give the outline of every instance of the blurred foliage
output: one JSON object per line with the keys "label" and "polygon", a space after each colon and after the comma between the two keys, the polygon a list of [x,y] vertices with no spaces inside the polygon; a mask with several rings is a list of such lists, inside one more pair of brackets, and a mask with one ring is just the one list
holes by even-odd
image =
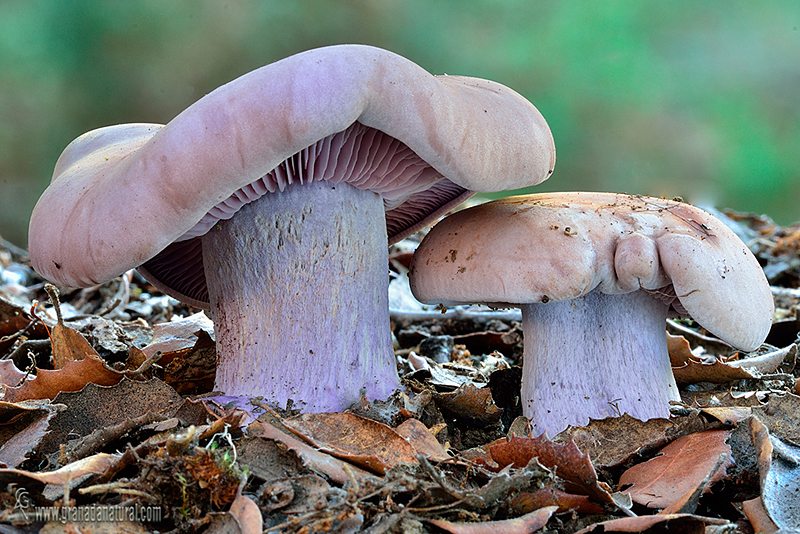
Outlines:
{"label": "blurred foliage", "polygon": [[603,2],[495,0],[136,0],[121,2],[96,0],[4,0],[0,5],[0,235],[24,245],[29,212],[48,182],[58,154],[73,138],[95,127],[122,122],[166,122],[210,90],[254,68],[309,48],[345,42],[373,44],[402,54],[434,73],[463,74],[493,79],[516,89],[539,107],[554,130],[559,159],[554,176],[537,190],[603,190],[665,196],[768,214],[785,225],[800,218],[800,30],[800,3],[794,0],[716,2],[635,0],[608,0]]}

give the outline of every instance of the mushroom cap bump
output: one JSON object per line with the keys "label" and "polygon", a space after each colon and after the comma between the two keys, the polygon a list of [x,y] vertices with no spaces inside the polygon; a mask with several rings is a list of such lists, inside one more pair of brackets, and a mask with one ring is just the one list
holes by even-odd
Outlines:
{"label": "mushroom cap bump", "polygon": [[[33,266],[44,278],[68,286],[79,287],[102,283],[155,257],[196,225],[210,210],[305,148],[359,123],[399,140],[442,177],[432,186],[454,192],[447,200],[448,205],[463,199],[472,191],[497,191],[534,185],[550,176],[555,160],[553,139],[545,120],[529,102],[512,90],[491,81],[457,76],[433,76],[410,61],[388,51],[361,45],[342,45],[306,51],[250,72],[204,96],[166,125],[136,124],[107,127],[84,134],[67,147],[56,166],[52,182],[39,200],[30,220],[29,247]],[[429,220],[427,215],[412,216],[407,224],[402,209],[390,239]],[[435,213],[443,206],[415,191],[408,200]],[[394,199],[397,211],[402,207],[402,199]],[[208,304],[196,298],[194,304]]]}
{"label": "mushroom cap bump", "polygon": [[575,192],[571,193],[548,193],[504,198],[455,213],[434,226],[415,253],[410,275],[413,294],[423,302],[462,303],[483,303],[503,305],[556,302],[572,299],[597,289],[606,294],[622,294],[641,289],[654,292],[671,284],[679,304],[702,326],[731,345],[753,351],[765,340],[772,323],[774,307],[769,285],[758,262],[746,246],[725,224],[698,208],[676,201],[620,194]]}

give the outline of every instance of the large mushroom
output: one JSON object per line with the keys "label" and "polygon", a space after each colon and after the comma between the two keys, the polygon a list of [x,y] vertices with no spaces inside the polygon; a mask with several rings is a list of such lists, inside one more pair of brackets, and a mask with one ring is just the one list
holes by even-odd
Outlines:
{"label": "large mushroom", "polygon": [[665,322],[670,310],[693,317],[700,325],[732,345],[749,351],[758,348],[769,332],[773,316],[773,301],[768,283],[756,258],[730,229],[703,210],[677,201],[610,193],[550,193],[506,198],[470,208],[446,217],[431,230],[415,252],[410,272],[411,290],[423,303],[485,303],[495,306],[518,306],[522,309],[524,356],[521,397],[523,414],[530,419],[535,433],[557,434],[569,425],[584,426],[591,419],[600,419],[625,413],[642,420],[669,416],[669,403],[680,399],[670,365],[665,336]]}
{"label": "large mushroom", "polygon": [[282,406],[288,399],[310,411],[338,411],[359,398],[359,391],[383,399],[399,385],[388,326],[387,245],[413,232],[475,192],[525,187],[547,179],[555,162],[554,143],[548,125],[532,104],[510,89],[491,81],[457,76],[434,76],[396,54],[368,46],[344,45],[307,51],[255,70],[206,95],[166,125],[128,124],[94,130],[71,142],[57,162],[52,182],[40,199],[31,217],[29,245],[32,264],[43,277],[65,286],[82,287],[102,283],[136,266],[152,284],[182,301],[214,312],[218,359],[216,388],[232,396],[261,396]]}

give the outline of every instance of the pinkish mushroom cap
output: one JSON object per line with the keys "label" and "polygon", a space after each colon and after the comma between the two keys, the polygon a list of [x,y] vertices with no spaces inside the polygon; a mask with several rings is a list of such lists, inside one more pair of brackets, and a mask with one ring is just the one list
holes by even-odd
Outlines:
{"label": "pinkish mushroom cap", "polygon": [[497,82],[454,76],[435,77],[397,54],[366,46],[344,45],[307,51],[253,71],[206,95],[166,125],[132,124],[107,127],[87,133],[68,146],[57,163],[50,187],[43,193],[31,217],[29,246],[33,265],[46,279],[67,286],[87,286],[106,281],[136,266],[157,287],[187,303],[214,310],[219,361],[216,387],[231,395],[263,395],[280,404],[291,398],[312,410],[336,410],[357,399],[359,389],[384,397],[399,385],[390,341],[386,286],[386,243],[406,236],[475,192],[532,186],[550,176],[555,159],[552,136],[542,116],[527,100]]}
{"label": "pinkish mushroom cap", "polygon": [[455,213],[434,226],[415,252],[410,274],[412,292],[424,303],[485,303],[500,306],[521,306],[523,318],[524,356],[522,387],[523,414],[530,418],[537,433],[557,434],[569,425],[582,426],[593,420],[626,413],[643,420],[669,416],[669,402],[680,400],[669,362],[664,329],[670,305],[730,344],[746,350],[756,350],[768,334],[773,319],[773,302],[769,286],[757,260],[740,239],[720,221],[696,207],[670,200],[608,193],[552,193],[506,198]]}

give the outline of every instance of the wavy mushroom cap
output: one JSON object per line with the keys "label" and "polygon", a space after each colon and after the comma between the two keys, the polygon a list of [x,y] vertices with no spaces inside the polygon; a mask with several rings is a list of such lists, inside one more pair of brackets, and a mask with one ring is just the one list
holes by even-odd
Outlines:
{"label": "wavy mushroom cap", "polygon": [[548,193],[504,198],[455,213],[434,226],[416,251],[410,273],[413,294],[423,302],[508,304],[513,305],[567,301],[597,290],[607,294],[624,294],[642,289],[657,294],[675,294],[680,308],[717,336],[740,349],[755,350],[767,336],[772,323],[774,306],[768,282],[756,258],[739,238],[719,220],[700,209],[681,202],[625,194],[576,192],[572,193]]}
{"label": "wavy mushroom cap", "polygon": [[[476,191],[497,191],[534,185],[549,177],[555,162],[554,140],[544,119],[532,104],[510,89],[492,81],[456,76],[433,76],[409,60],[387,51],[362,45],[341,45],[307,51],[255,70],[206,95],[166,125],[132,124],[104,128],[82,135],[66,148],[55,168],[53,180],[36,205],[30,221],[29,246],[33,267],[45,278],[66,286],[80,287],[100,283],[148,262],[144,270],[160,288],[194,305],[208,305],[198,234],[211,225],[262,194],[277,193],[294,180],[338,179],[384,195],[390,241],[406,235]],[[343,159],[348,164],[344,172],[338,167]]]}

